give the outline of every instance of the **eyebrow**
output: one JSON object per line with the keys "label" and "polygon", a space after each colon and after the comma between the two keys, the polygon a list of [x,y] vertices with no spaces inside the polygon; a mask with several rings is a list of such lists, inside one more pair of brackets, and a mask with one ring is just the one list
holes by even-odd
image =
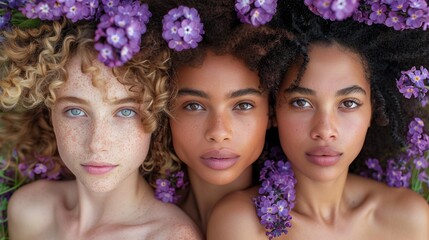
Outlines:
{"label": "eyebrow", "polygon": [[[350,94],[355,93],[366,95],[368,94],[366,92],[362,87],[355,85],[342,89],[338,90],[335,95],[338,96],[345,96]],[[299,93],[305,95],[312,95],[312,96],[316,95],[316,92],[313,90],[308,88],[297,86],[294,87],[286,88],[285,93],[290,94],[295,93]]]}
{"label": "eyebrow", "polygon": [[[66,97],[61,97],[57,99],[56,103],[63,102],[70,102],[78,104],[87,105],[88,105],[88,101],[85,100],[77,97],[69,96],[64,96]],[[127,97],[129,98],[124,98],[112,101],[109,102],[113,105],[119,105],[127,103],[141,103],[141,100],[137,99],[133,97]]]}
{"label": "eyebrow", "polygon": [[183,88],[178,91],[178,96],[184,96],[188,95],[193,96],[204,98],[209,98],[207,94],[206,93],[202,91],[189,88]]}
{"label": "eyebrow", "polygon": [[262,92],[260,90],[253,88],[245,88],[247,89],[242,89],[235,91],[230,94],[230,98],[234,98],[243,96],[248,95],[262,95]]}
{"label": "eyebrow", "polygon": [[366,91],[361,87],[356,85],[353,85],[353,86],[342,89],[338,91],[337,90],[336,96],[343,96],[348,95],[354,93],[360,94],[367,95]]}
{"label": "eyebrow", "polygon": [[[247,95],[262,95],[262,93],[260,90],[253,88],[245,88],[247,89],[242,89],[235,91],[232,92],[229,96],[229,98],[235,98]],[[204,98],[209,98],[208,94],[202,91],[188,88],[183,88],[178,91],[178,96],[184,96],[188,95],[193,96]]]}

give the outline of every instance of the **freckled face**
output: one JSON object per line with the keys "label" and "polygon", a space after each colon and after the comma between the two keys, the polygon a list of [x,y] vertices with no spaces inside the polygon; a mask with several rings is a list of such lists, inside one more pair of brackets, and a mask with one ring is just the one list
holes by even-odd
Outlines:
{"label": "freckled face", "polygon": [[276,107],[276,116],[282,148],[293,166],[296,174],[319,181],[328,181],[336,178],[343,174],[347,174],[348,167],[360,152],[371,120],[371,111],[370,86],[365,76],[364,68],[358,55],[342,48],[337,45],[327,46],[315,45],[310,48],[309,56],[310,61],[298,87],[291,89],[291,84],[297,75],[298,67],[290,69],[280,87]]}
{"label": "freckled face", "polygon": [[99,68],[103,83],[102,87],[93,87],[91,77],[81,72],[81,61],[79,57],[73,57],[67,65],[69,77],[63,86],[56,91],[57,100],[52,110],[52,121],[60,156],[66,165],[76,177],[77,181],[82,184],[91,191],[104,192],[114,189],[121,183],[137,181],[139,176],[138,169],[146,157],[149,148],[151,134],[145,131],[141,122],[140,104],[135,95],[131,94],[113,75],[110,69],[96,61],[95,66]]}
{"label": "freckled face", "polygon": [[178,156],[188,167],[189,173],[196,175],[201,179],[211,184],[220,185],[229,184],[238,178],[259,156],[262,151],[266,131],[268,123],[268,98],[266,93],[262,93],[259,88],[260,84],[257,73],[250,71],[241,61],[229,55],[219,56],[209,53],[201,66],[196,68],[186,67],[178,70],[177,80],[179,93],[174,103],[174,118],[170,119],[174,149]]}

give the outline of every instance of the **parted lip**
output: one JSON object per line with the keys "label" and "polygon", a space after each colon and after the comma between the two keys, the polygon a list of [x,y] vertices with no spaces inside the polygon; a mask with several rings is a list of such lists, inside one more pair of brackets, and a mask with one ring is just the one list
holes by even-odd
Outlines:
{"label": "parted lip", "polygon": [[342,154],[342,153],[329,146],[323,146],[321,147],[316,147],[306,152],[306,155],[310,156],[323,157],[330,157],[341,156]]}
{"label": "parted lip", "polygon": [[227,159],[232,159],[237,158],[240,156],[231,150],[227,149],[217,149],[215,150],[210,150],[201,155],[201,158],[206,160],[211,159],[220,159],[218,160]]}

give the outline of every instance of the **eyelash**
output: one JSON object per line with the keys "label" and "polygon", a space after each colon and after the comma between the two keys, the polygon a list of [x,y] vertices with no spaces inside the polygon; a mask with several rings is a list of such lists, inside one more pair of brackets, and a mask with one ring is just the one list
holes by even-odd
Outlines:
{"label": "eyelash", "polygon": [[[234,105],[234,110],[246,111],[250,110],[254,108],[254,105],[248,102],[240,102],[242,103],[238,103],[235,107]],[[248,106],[244,108],[240,108],[244,105],[246,105]]]}
{"label": "eyelash", "polygon": [[[357,108],[361,106],[362,105],[359,100],[355,99],[348,99],[346,100],[345,100],[341,102],[341,106],[340,107],[348,110]],[[347,102],[351,103],[355,105],[354,107],[347,107],[343,104],[345,103]]]}
{"label": "eyelash", "polygon": [[121,114],[123,115],[118,117],[129,118],[131,118],[137,115],[137,112],[132,109],[128,108],[125,108],[120,110],[114,115],[119,115],[121,112],[126,111],[130,111],[130,115],[126,116],[122,114],[124,113]]}
{"label": "eyelash", "polygon": [[[359,107],[362,105],[359,100],[355,99],[346,99],[340,103],[340,108],[342,108],[348,110],[354,109]],[[305,103],[310,105],[311,107],[311,103],[307,100],[302,98],[297,98],[299,99],[294,99],[290,101],[290,105],[294,106],[293,107],[301,109],[307,108],[310,106],[302,106],[298,105],[298,102],[305,102]],[[356,105],[353,107],[348,107],[344,105],[346,103],[352,103],[352,105]]]}
{"label": "eyelash", "polygon": [[304,102],[310,105],[311,106],[310,102],[307,100],[303,98],[296,98],[298,99],[293,99],[290,101],[290,105],[291,105],[296,108],[305,109],[303,108],[308,108],[308,106],[302,106],[298,105],[298,102]]}
{"label": "eyelash", "polygon": [[[70,108],[65,111],[65,113],[68,117],[72,117],[74,118],[79,117],[83,117],[88,115],[82,110],[78,108]],[[127,118],[131,118],[137,115],[137,113],[135,110],[128,108],[123,108],[125,109],[121,109],[114,115],[116,115],[120,117]],[[123,111],[130,111],[130,113],[128,116],[124,115]],[[76,110],[80,112],[77,114],[73,114],[73,111],[77,111]]]}
{"label": "eyelash", "polygon": [[[183,107],[187,110],[190,111],[201,111],[206,109],[201,105],[201,104],[193,102],[187,104]],[[200,109],[196,109],[192,107],[196,107],[195,106],[199,108]]]}
{"label": "eyelash", "polygon": [[[69,117],[81,117],[86,116],[86,113],[82,110],[78,108],[69,108],[71,109],[67,109],[65,112],[65,114]],[[71,113],[74,111],[76,110],[83,114],[84,115],[78,114],[78,115]]]}

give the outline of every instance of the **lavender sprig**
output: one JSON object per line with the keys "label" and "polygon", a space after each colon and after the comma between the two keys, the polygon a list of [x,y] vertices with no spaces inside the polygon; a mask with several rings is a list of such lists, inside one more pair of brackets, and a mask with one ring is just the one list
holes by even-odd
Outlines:
{"label": "lavender sprig", "polygon": [[258,193],[261,194],[253,199],[255,205],[257,209],[257,214],[260,219],[260,223],[266,227],[266,235],[271,239],[279,236],[288,232],[287,228],[291,228],[291,219],[290,212],[295,204],[295,191],[294,187],[296,183],[293,171],[289,162],[280,160],[276,162],[272,160],[266,160],[263,167],[260,172],[260,180],[262,183]]}
{"label": "lavender sprig", "polygon": [[429,180],[427,174],[429,170],[429,138],[428,134],[424,132],[424,122],[419,118],[414,118],[410,123],[408,127],[409,130],[407,139],[408,145],[405,149],[405,153],[401,155],[396,159],[388,159],[384,170],[377,159],[368,159],[366,162],[368,169],[360,173],[363,176],[372,178],[378,181],[383,182],[392,187],[409,187],[429,200],[429,192],[424,193],[424,189],[429,190]]}
{"label": "lavender sprig", "polygon": [[170,173],[168,170],[166,174],[167,175],[165,179],[161,178],[157,179],[156,182],[155,197],[159,200],[166,203],[171,203],[175,204],[179,202],[181,196],[176,193],[178,192],[176,191],[185,189],[188,185],[188,182],[184,180],[184,172],[182,171],[178,171],[174,173]]}
{"label": "lavender sprig", "polygon": [[203,24],[202,23],[198,12],[195,8],[191,8],[184,6],[180,6],[177,8],[171,9],[163,18],[162,22],[163,24],[163,31],[162,36],[168,43],[169,48],[179,51],[183,50],[197,47],[198,43],[202,41],[202,34],[204,34]]}
{"label": "lavender sprig", "polygon": [[277,4],[277,0],[236,0],[235,8],[237,12],[237,15],[241,22],[252,25],[257,27],[266,23],[270,21],[276,12]]}

